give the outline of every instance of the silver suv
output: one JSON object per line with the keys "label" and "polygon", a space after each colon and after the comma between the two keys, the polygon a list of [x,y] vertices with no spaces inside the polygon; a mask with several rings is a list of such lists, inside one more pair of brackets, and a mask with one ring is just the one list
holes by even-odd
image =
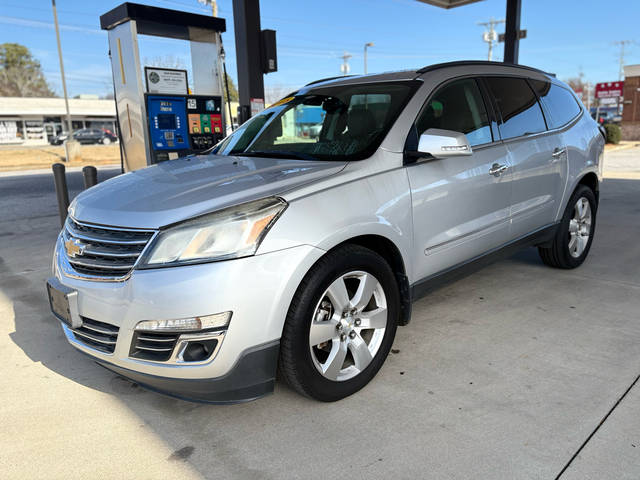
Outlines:
{"label": "silver suv", "polygon": [[248,121],[220,143],[210,154],[166,162],[111,179],[76,197],[55,248],[54,275],[48,282],[49,301],[70,343],[107,368],[153,390],[194,401],[229,402],[255,399],[272,391],[277,371],[299,393],[324,401],[336,401],[364,387],[379,371],[392,345],[397,326],[409,323],[412,302],[443,281],[523,246],[537,246],[543,262],[557,268],[577,268],[588,254],[594,234],[604,141],[593,119],[565,84],[539,70],[493,62],[456,62],[396,73],[324,80],[305,86]]}

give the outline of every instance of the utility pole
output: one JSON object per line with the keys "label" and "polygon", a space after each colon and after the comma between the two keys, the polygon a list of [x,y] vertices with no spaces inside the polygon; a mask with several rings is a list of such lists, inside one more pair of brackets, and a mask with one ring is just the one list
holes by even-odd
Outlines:
{"label": "utility pole", "polygon": [[[225,128],[228,132],[230,126],[231,131],[234,131],[233,118],[230,95],[229,94],[229,88],[228,77],[226,69],[226,54],[222,42],[222,37],[220,36],[220,43],[219,54],[223,72],[222,71],[223,78],[224,92],[226,92],[226,100],[228,111],[228,122]],[[218,11],[217,0],[198,0],[198,2],[206,6],[210,4],[212,11],[212,17],[218,17]],[[224,93],[223,98],[224,100]]]}
{"label": "utility pole", "polygon": [[212,15],[215,17],[219,16],[218,15],[218,10],[217,1],[215,0],[198,0],[198,2],[206,6],[206,5],[210,5],[212,9]]}
{"label": "utility pole", "polygon": [[365,43],[364,48],[364,73],[367,74],[367,51],[368,47],[373,47],[375,43],[371,42],[367,42],[369,43]]}
{"label": "utility pole", "polygon": [[[64,69],[63,60],[59,30],[56,6],[55,0],[52,0],[52,5],[54,20],[59,58],[63,91],[65,103],[68,134],[68,140],[72,140],[72,125],[69,107],[67,90]],[[66,146],[67,142],[65,142],[66,162],[71,160],[68,149]]]}
{"label": "utility pole", "polygon": [[[623,40],[614,42],[614,45],[620,46],[619,65],[619,76],[618,80],[621,81],[623,80],[624,72],[624,67],[625,47],[632,44],[634,42],[631,40]],[[616,111],[619,115],[621,110],[620,107],[620,97],[617,98]]]}
{"label": "utility pole", "polygon": [[620,46],[619,65],[619,81],[621,81],[624,74],[624,68],[625,46],[630,45],[634,42],[630,40],[622,40],[618,41],[612,43],[616,46]]}
{"label": "utility pole", "polygon": [[497,20],[492,17],[488,22],[479,22],[476,24],[489,28],[483,34],[483,41],[488,42],[488,60],[491,61],[492,59],[492,53],[494,44],[496,44],[498,40],[498,35],[495,29],[497,25],[505,23],[504,19]]}
{"label": "utility pole", "polygon": [[350,64],[349,66],[348,61],[352,56],[352,55],[345,51],[343,55],[344,56],[339,57],[343,59],[343,63],[341,64],[340,69],[341,73],[345,76],[349,74],[350,70]]}

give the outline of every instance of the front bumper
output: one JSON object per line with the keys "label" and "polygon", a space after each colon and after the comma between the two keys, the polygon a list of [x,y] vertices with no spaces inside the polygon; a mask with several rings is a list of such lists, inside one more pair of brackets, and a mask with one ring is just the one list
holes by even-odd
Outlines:
{"label": "front bumper", "polygon": [[[277,359],[277,348],[290,301],[305,274],[324,252],[317,248],[305,245],[245,258],[197,265],[134,271],[126,280],[118,282],[97,282],[66,276],[69,266],[59,238],[54,255],[54,276],[64,285],[77,291],[77,309],[81,317],[112,325],[119,328],[113,353],[105,353],[89,346],[66,325],[61,325],[69,342],[79,350],[92,357],[102,365],[151,389],[189,400],[224,402],[250,400],[272,391]],[[143,320],[175,319],[213,314],[227,311],[234,312],[220,347],[209,360],[195,364],[148,361],[130,357],[136,324]]]}
{"label": "front bumper", "polygon": [[98,364],[115,373],[130,379],[143,387],[153,391],[184,400],[207,403],[218,403],[222,404],[244,402],[259,398],[272,392],[274,387],[275,379],[275,367],[277,363],[279,348],[279,340],[268,344],[249,349],[241,355],[236,364],[226,375],[212,379],[189,379],[161,377],[123,368],[107,362],[98,361]]}

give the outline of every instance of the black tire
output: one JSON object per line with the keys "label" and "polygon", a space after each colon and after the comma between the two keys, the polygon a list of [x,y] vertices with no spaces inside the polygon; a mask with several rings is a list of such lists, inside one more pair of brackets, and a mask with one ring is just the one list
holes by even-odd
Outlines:
{"label": "black tire", "polygon": [[[568,203],[552,243],[549,247],[539,247],[539,254],[545,264],[554,268],[571,269],[578,267],[583,263],[589,252],[593,239],[596,227],[597,201],[594,192],[588,187],[584,185],[579,185],[572,195]],[[576,204],[580,198],[586,198],[589,203],[591,214],[591,220],[590,231],[588,241],[583,251],[578,257],[574,257],[570,252],[569,246],[570,222],[574,215],[574,209]]]}
{"label": "black tire", "polygon": [[[394,274],[388,263],[381,256],[369,249],[355,245],[346,245],[329,252],[316,263],[303,279],[294,296],[287,315],[281,342],[279,364],[279,374],[292,388],[301,394],[321,401],[330,402],[339,400],[356,392],[365,386],[376,374],[386,359],[393,343],[400,315],[400,294]],[[387,324],[379,348],[366,368],[352,378],[340,381],[332,381],[321,374],[316,367],[312,358],[309,335],[316,308],[326,290],[336,279],[354,270],[362,271],[373,275],[378,281],[385,293],[387,312]]]}

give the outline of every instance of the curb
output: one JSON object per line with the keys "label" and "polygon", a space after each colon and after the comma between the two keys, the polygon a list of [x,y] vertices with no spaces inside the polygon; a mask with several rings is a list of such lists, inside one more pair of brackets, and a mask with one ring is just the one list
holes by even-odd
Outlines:
{"label": "curb", "polygon": [[640,142],[629,142],[628,144],[620,145],[615,146],[608,149],[605,146],[605,154],[608,153],[616,151],[628,149],[640,146]]}

